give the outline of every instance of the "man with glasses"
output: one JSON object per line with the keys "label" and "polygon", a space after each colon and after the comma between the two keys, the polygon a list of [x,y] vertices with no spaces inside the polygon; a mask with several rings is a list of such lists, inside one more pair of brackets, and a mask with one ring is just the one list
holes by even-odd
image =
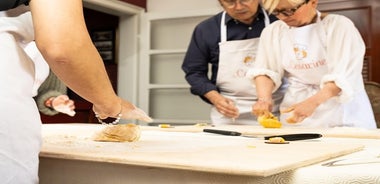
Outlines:
{"label": "man with glasses", "polygon": [[[265,10],[260,7],[259,0],[219,0],[220,5],[223,7],[224,11],[202,22],[196,26],[183,63],[182,68],[186,74],[186,79],[191,86],[191,91],[194,95],[198,95],[205,101],[213,105],[211,111],[211,119],[213,124],[245,124],[252,125],[257,124],[256,117],[250,113],[253,104],[257,99],[255,91],[250,82],[246,77],[247,70],[252,67],[255,61],[257,47],[259,38],[263,29],[271,23],[277,20],[274,16],[268,16]],[[282,97],[281,93],[274,95],[275,103],[278,104]],[[208,72],[211,65],[211,76],[209,77]]]}
{"label": "man with glasses", "polygon": [[[267,27],[262,33],[256,61],[255,69],[248,72],[248,76],[255,81],[258,98],[270,98],[271,92],[280,86],[282,77],[286,76],[288,80],[288,87],[281,105],[281,121],[291,123],[288,125],[308,127],[326,128],[344,126],[368,128],[377,128],[371,106],[363,84],[362,71],[365,49],[365,45],[359,32],[349,18],[339,15],[321,13],[316,8],[319,0],[263,0],[264,7],[272,14],[277,16],[280,20]],[[260,101],[253,106],[253,113],[259,115],[269,110],[271,105],[264,101]]]}

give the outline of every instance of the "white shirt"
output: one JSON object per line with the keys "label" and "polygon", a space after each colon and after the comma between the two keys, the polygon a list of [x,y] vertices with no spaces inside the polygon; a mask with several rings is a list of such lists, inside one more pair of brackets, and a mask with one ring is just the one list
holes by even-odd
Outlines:
{"label": "white shirt", "polygon": [[[285,69],[287,65],[283,58],[290,53],[284,50],[284,45],[291,41],[289,37],[289,33],[292,29],[282,21],[276,21],[263,30],[260,41],[255,65],[255,69],[249,71],[247,77],[252,78],[258,75],[267,75],[275,82],[275,91],[281,84],[281,78],[284,76],[312,85],[318,90],[322,88],[325,82],[332,81],[342,90],[338,97],[334,100],[336,104],[341,107],[341,113],[344,114],[340,120],[342,122],[335,122],[335,125],[330,124],[320,125],[320,127],[345,126],[345,121],[365,121],[358,116],[368,115],[367,122],[363,122],[347,123],[356,126],[368,128],[375,128],[376,126],[374,121],[373,114],[368,98],[365,93],[362,75],[363,58],[365,51],[365,45],[360,34],[352,22],[347,18],[343,16],[330,14],[319,22],[321,31],[315,36],[320,37],[325,48],[325,59],[327,63],[327,69],[325,73],[318,73],[318,80],[312,79],[312,75],[306,76],[300,76]],[[365,114],[353,113],[349,113],[354,109],[359,109]],[[360,107],[357,106],[358,99],[363,100],[359,102]],[[356,107],[347,107],[350,103]],[[316,92],[311,90],[309,96]],[[320,120],[317,116],[313,121]],[[289,91],[289,90],[285,93],[285,99]],[[308,126],[304,124],[300,123],[301,126]],[[292,102],[297,104],[297,101]]]}

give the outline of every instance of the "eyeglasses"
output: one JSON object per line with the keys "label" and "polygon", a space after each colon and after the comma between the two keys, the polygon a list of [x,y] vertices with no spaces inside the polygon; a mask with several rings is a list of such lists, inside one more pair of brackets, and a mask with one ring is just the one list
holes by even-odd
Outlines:
{"label": "eyeglasses", "polygon": [[305,4],[307,4],[307,1],[304,1],[304,2],[293,8],[289,9],[276,10],[276,9],[271,13],[272,15],[279,16],[281,14],[288,17],[294,15],[296,11],[300,8]]}
{"label": "eyeglasses", "polygon": [[236,6],[238,2],[243,5],[244,3],[244,5],[248,5],[254,0],[222,0],[221,2],[223,3],[226,8],[232,8]]}

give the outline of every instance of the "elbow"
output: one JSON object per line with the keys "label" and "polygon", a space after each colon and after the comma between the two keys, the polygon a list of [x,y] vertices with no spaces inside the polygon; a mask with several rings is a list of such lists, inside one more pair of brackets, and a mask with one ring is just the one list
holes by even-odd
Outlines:
{"label": "elbow", "polygon": [[67,63],[69,60],[69,52],[68,47],[58,43],[47,44],[35,42],[37,43],[37,46],[41,53],[44,58],[49,65],[52,65],[62,63]]}

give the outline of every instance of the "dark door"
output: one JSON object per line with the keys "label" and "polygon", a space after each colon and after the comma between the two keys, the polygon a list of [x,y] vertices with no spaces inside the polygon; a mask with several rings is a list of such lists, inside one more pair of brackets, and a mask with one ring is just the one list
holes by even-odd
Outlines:
{"label": "dark door", "polygon": [[375,72],[380,70],[380,0],[319,0],[319,5],[318,9],[323,12],[327,12],[339,14],[343,15],[351,19],[361,34],[365,42],[366,46],[366,52],[364,61],[363,72],[363,76],[365,81],[374,81],[380,83],[380,72]]}

